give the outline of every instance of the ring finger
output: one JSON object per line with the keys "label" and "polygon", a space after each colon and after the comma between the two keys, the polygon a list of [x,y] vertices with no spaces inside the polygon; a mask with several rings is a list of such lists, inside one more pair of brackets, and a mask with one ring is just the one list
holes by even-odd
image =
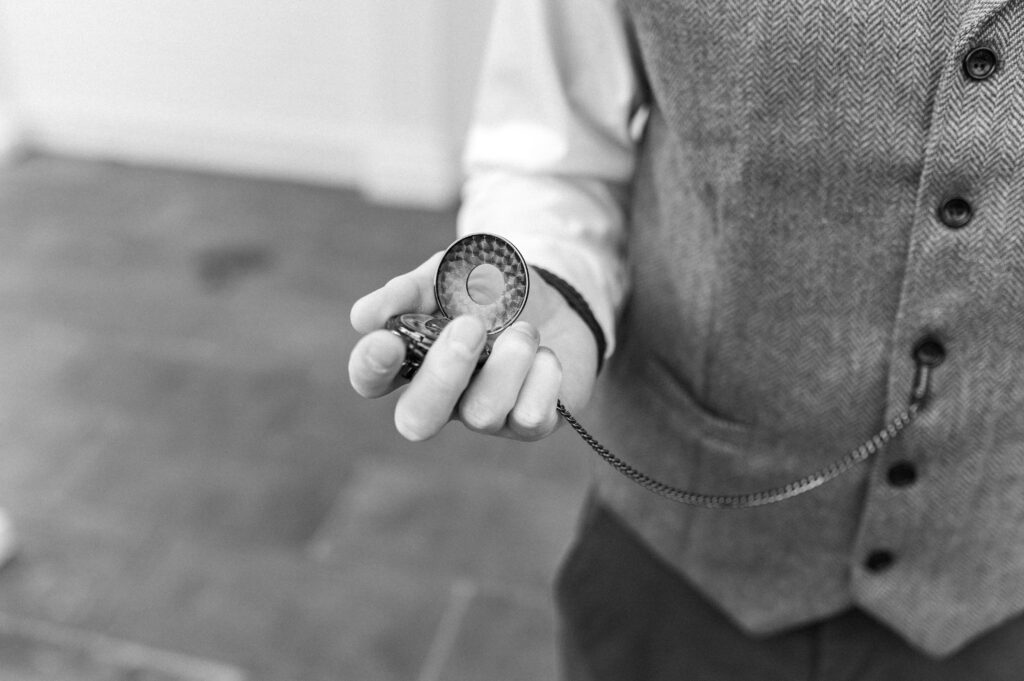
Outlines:
{"label": "ring finger", "polygon": [[490,356],[462,397],[458,412],[459,419],[471,430],[488,433],[496,433],[504,427],[509,414],[515,405],[521,388],[534,361],[539,344],[539,335],[534,326],[525,322],[517,322],[499,336],[495,342]]}

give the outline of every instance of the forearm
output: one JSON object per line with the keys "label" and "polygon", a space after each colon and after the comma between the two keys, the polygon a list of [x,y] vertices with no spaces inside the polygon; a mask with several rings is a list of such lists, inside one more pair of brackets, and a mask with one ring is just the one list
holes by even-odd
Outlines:
{"label": "forearm", "polygon": [[608,342],[607,353],[614,347],[614,319],[625,295],[626,279],[623,259],[628,189],[634,166],[635,142],[631,125],[642,106],[639,82],[625,23],[616,0],[509,0],[498,4],[474,119],[465,153],[467,179],[458,226],[460,234],[489,231],[513,241],[530,263],[552,271],[575,287],[588,303]]}

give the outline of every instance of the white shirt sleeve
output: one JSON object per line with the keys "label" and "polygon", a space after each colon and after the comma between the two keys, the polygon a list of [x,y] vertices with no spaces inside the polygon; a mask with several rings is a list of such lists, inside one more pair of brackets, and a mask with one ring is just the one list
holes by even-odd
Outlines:
{"label": "white shirt sleeve", "polygon": [[625,21],[617,0],[498,0],[475,113],[464,157],[467,178],[458,223],[458,233],[489,232],[506,237],[521,250],[527,261],[552,271],[572,284],[590,305],[613,351],[615,318],[627,291],[624,261],[625,202],[634,166],[635,141],[631,128],[640,106],[640,88]]}

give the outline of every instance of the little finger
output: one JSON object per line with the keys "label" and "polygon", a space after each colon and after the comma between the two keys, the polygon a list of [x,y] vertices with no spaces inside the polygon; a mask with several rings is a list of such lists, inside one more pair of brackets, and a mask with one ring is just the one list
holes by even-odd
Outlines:
{"label": "little finger", "polygon": [[508,428],[523,440],[536,440],[551,434],[557,427],[559,418],[556,407],[561,387],[563,374],[561,365],[556,355],[548,347],[539,347],[535,359],[519,393],[518,398],[508,418]]}

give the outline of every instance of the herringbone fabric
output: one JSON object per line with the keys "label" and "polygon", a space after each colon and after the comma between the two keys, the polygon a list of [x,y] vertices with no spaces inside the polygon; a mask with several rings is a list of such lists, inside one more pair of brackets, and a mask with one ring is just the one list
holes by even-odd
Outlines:
{"label": "herringbone fabric", "polygon": [[[856,602],[932,654],[945,654],[1024,607],[1024,322],[1024,2],[982,0],[624,0],[648,75],[652,102],[635,185],[629,252],[634,286],[617,354],[608,368],[596,408],[611,448],[664,482],[713,494],[750,491],[783,483],[815,469],[861,443],[906,405],[914,377],[913,346],[926,335],[942,340],[949,357],[934,373],[932,398],[918,421],[874,462],[815,492],[771,507],[741,512],[705,511],[676,506],[605,473],[599,493],[664,556],[749,630],[767,633],[822,617]],[[995,76],[979,82],[965,76],[961,59],[979,44],[993,48],[1000,60]],[[962,229],[949,229],[939,219],[940,206],[952,196],[970,201],[975,217]],[[912,461],[920,473],[917,483],[900,489],[886,483],[887,469],[897,461]],[[883,572],[862,567],[867,554],[886,549],[897,559]]]}

